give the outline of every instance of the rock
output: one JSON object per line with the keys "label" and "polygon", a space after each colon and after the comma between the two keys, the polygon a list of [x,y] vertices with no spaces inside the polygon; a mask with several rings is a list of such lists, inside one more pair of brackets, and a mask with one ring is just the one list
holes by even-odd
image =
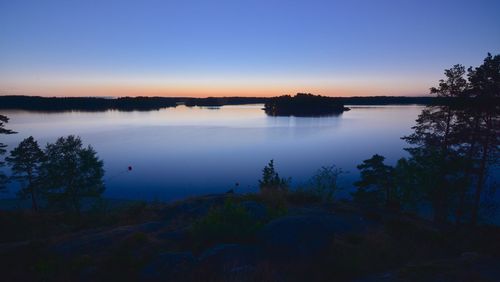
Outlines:
{"label": "rock", "polygon": [[267,252],[270,256],[279,256],[285,259],[296,257],[300,257],[307,259],[318,254],[327,249],[332,241],[335,234],[360,232],[364,230],[367,225],[361,218],[342,215],[325,214],[323,215],[305,215],[287,216],[279,218],[270,222],[259,232],[258,236]]}
{"label": "rock", "polygon": [[219,244],[207,250],[201,254],[199,258],[200,262],[208,262],[220,265],[225,265],[229,264],[238,265],[246,265],[254,263],[256,261],[258,252],[256,247],[252,246],[243,245],[237,244]]}
{"label": "rock", "polygon": [[173,219],[179,217],[186,217],[197,218],[202,216],[206,214],[212,207],[222,205],[227,198],[232,195],[209,195],[181,201],[175,203],[168,207],[164,209],[163,214],[163,219],[168,220]]}
{"label": "rock", "polygon": [[184,281],[191,280],[192,271],[191,271],[196,263],[196,259],[191,252],[169,252],[167,253],[163,253],[159,255],[143,268],[141,272],[141,281]]}
{"label": "rock", "polygon": [[240,203],[246,210],[254,220],[259,221],[265,221],[268,216],[267,207],[262,203],[257,202],[253,201],[244,201]]}
{"label": "rock", "polygon": [[163,232],[156,234],[156,238],[160,240],[166,240],[176,242],[180,242],[185,241],[187,237],[188,239],[189,234],[189,230],[186,228],[182,228],[180,229]]}
{"label": "rock", "polygon": [[137,231],[135,232],[140,232],[149,233],[158,231],[163,228],[169,223],[166,222],[156,221],[154,222],[149,222],[141,224],[134,226],[134,229]]}
{"label": "rock", "polygon": [[91,232],[87,232],[77,233],[55,244],[51,249],[59,254],[66,255],[82,253],[100,252],[108,248],[117,242],[135,233],[151,233],[156,232],[166,226],[167,222],[154,221],[136,225],[124,226],[107,230],[94,230]]}
{"label": "rock", "polygon": [[255,246],[235,244],[219,244],[205,251],[199,258],[199,277],[205,276],[205,278],[209,277],[215,281],[249,281],[254,274],[255,268],[259,258],[260,250]]}
{"label": "rock", "polygon": [[131,226],[123,226],[115,229],[88,234],[71,236],[70,238],[54,244],[51,248],[52,251],[61,255],[88,254],[94,252],[102,252],[106,250],[116,242],[137,231]]}
{"label": "rock", "polygon": [[480,256],[478,253],[474,252],[465,252],[461,254],[460,257],[463,261],[472,262],[477,260],[481,257]]}

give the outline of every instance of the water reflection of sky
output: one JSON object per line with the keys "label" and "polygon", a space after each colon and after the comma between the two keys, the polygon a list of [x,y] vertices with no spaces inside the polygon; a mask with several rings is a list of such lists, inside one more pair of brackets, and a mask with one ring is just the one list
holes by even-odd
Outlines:
{"label": "water reflection of sky", "polygon": [[[91,112],[40,113],[20,111],[8,111],[2,112],[12,118],[8,126],[20,133],[3,137],[10,149],[24,138],[32,134],[42,144],[53,141],[59,136],[71,134],[80,135],[86,144],[92,144],[105,163],[107,186],[106,193],[108,197],[149,199],[156,197],[166,200],[201,193],[221,192],[232,188],[235,182],[239,182],[241,191],[255,190],[262,168],[270,159],[274,159],[278,170],[282,176],[291,176],[294,186],[304,181],[322,166],[334,164],[349,172],[343,178],[344,185],[348,187],[357,176],[356,164],[376,153],[384,155],[391,164],[406,153],[402,150],[405,144],[400,137],[409,133],[422,106],[350,107],[353,109],[337,117],[304,118],[290,117],[267,117],[261,109],[263,105],[247,105],[243,106],[226,106],[219,109],[189,108],[182,106],[172,109],[143,112],[121,112],[117,111]],[[134,166],[132,172],[126,172],[128,165]]]}

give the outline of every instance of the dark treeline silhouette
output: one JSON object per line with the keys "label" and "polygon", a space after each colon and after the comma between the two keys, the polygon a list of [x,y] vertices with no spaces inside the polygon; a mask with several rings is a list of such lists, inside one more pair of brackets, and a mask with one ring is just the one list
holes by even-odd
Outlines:
{"label": "dark treeline silhouette", "polygon": [[[85,111],[103,111],[112,109],[124,111],[141,110],[156,110],[168,107],[174,107],[179,104],[184,104],[189,107],[197,106],[206,107],[218,107],[226,105],[264,104],[273,100],[275,98],[263,97],[214,97],[200,98],[178,97],[124,97],[115,99],[111,98],[89,97],[54,97],[22,96],[16,95],[14,96],[0,96],[0,109],[13,109],[37,111],[68,111],[72,110]],[[429,97],[403,97],[381,96],[372,96],[370,97],[333,97],[341,103],[345,105],[399,105],[418,104],[422,105],[441,104],[446,103],[447,98]]]}
{"label": "dark treeline silhouette", "polygon": [[232,105],[255,104],[262,104],[267,102],[270,98],[260,97],[209,97],[205,98],[186,98],[184,102],[186,106],[192,107],[193,106],[216,107],[227,105]]}
{"label": "dark treeline silhouette", "polygon": [[16,109],[38,111],[66,111],[70,110],[89,111],[103,111],[112,109],[124,111],[131,111],[136,110],[140,111],[155,110],[168,107],[176,107],[179,98],[161,97],[124,97],[115,99],[91,97],[49,97],[27,96],[0,96],[0,109]]}
{"label": "dark treeline silhouette", "polygon": [[424,105],[439,104],[446,103],[446,99],[441,98],[437,97],[417,97],[395,96],[369,96],[365,97],[337,97],[339,101],[346,105]]}
{"label": "dark treeline silhouette", "polygon": [[294,96],[286,95],[272,98],[267,101],[264,108],[266,114],[273,116],[314,116],[333,115],[340,114],[349,109],[345,107],[343,103],[337,98],[323,96],[303,93],[298,93]]}

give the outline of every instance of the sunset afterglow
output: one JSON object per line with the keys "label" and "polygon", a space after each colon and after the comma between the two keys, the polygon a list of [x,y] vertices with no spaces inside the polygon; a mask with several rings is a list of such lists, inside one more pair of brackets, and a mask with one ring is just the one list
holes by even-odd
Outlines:
{"label": "sunset afterglow", "polygon": [[500,52],[500,38],[498,34],[500,4],[496,1],[385,1],[375,3],[371,1],[314,1],[215,1],[220,5],[213,5],[212,1],[149,1],[138,1],[3,1],[0,5],[0,95],[83,96],[269,96],[307,92],[333,96],[402,95],[426,95],[435,78],[441,76],[443,69],[459,61],[466,65],[477,65],[488,52]]}

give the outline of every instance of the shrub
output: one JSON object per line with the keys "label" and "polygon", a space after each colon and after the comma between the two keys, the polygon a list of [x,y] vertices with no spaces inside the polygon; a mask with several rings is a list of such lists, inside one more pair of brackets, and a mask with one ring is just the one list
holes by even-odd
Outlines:
{"label": "shrub", "polygon": [[319,198],[324,202],[332,202],[336,194],[340,188],[338,182],[339,177],[343,172],[340,168],[336,168],[333,164],[332,166],[323,167],[318,170],[315,175],[313,175],[309,181],[309,188],[311,193]]}
{"label": "shrub", "polygon": [[276,195],[285,194],[288,190],[290,182],[290,179],[281,178],[277,172],[274,167],[274,160],[270,160],[270,162],[264,167],[263,172],[262,178],[259,182],[260,192],[264,195]]}
{"label": "shrub", "polygon": [[294,191],[288,194],[287,197],[291,203],[300,205],[321,202],[326,203],[330,203],[334,201],[336,193],[340,190],[338,183],[339,176],[343,173],[341,169],[334,166],[328,166],[318,169],[317,171],[304,186],[298,188]]}
{"label": "shrub", "polygon": [[287,199],[290,203],[298,205],[302,205],[314,203],[317,203],[321,201],[321,198],[310,190],[309,187],[300,187],[295,190],[287,194]]}
{"label": "shrub", "polygon": [[251,216],[241,204],[236,203],[230,198],[225,201],[223,206],[213,208],[203,217],[194,223],[191,229],[191,233],[197,246],[201,246],[217,242],[237,242],[246,240],[252,237],[262,224],[251,217]]}
{"label": "shrub", "polygon": [[291,180],[289,179],[281,178],[277,172],[274,167],[274,161],[270,159],[270,162],[264,167],[263,172],[262,178],[263,179],[259,180],[260,194],[265,202],[270,208],[275,209],[286,209],[286,198],[289,188]]}

